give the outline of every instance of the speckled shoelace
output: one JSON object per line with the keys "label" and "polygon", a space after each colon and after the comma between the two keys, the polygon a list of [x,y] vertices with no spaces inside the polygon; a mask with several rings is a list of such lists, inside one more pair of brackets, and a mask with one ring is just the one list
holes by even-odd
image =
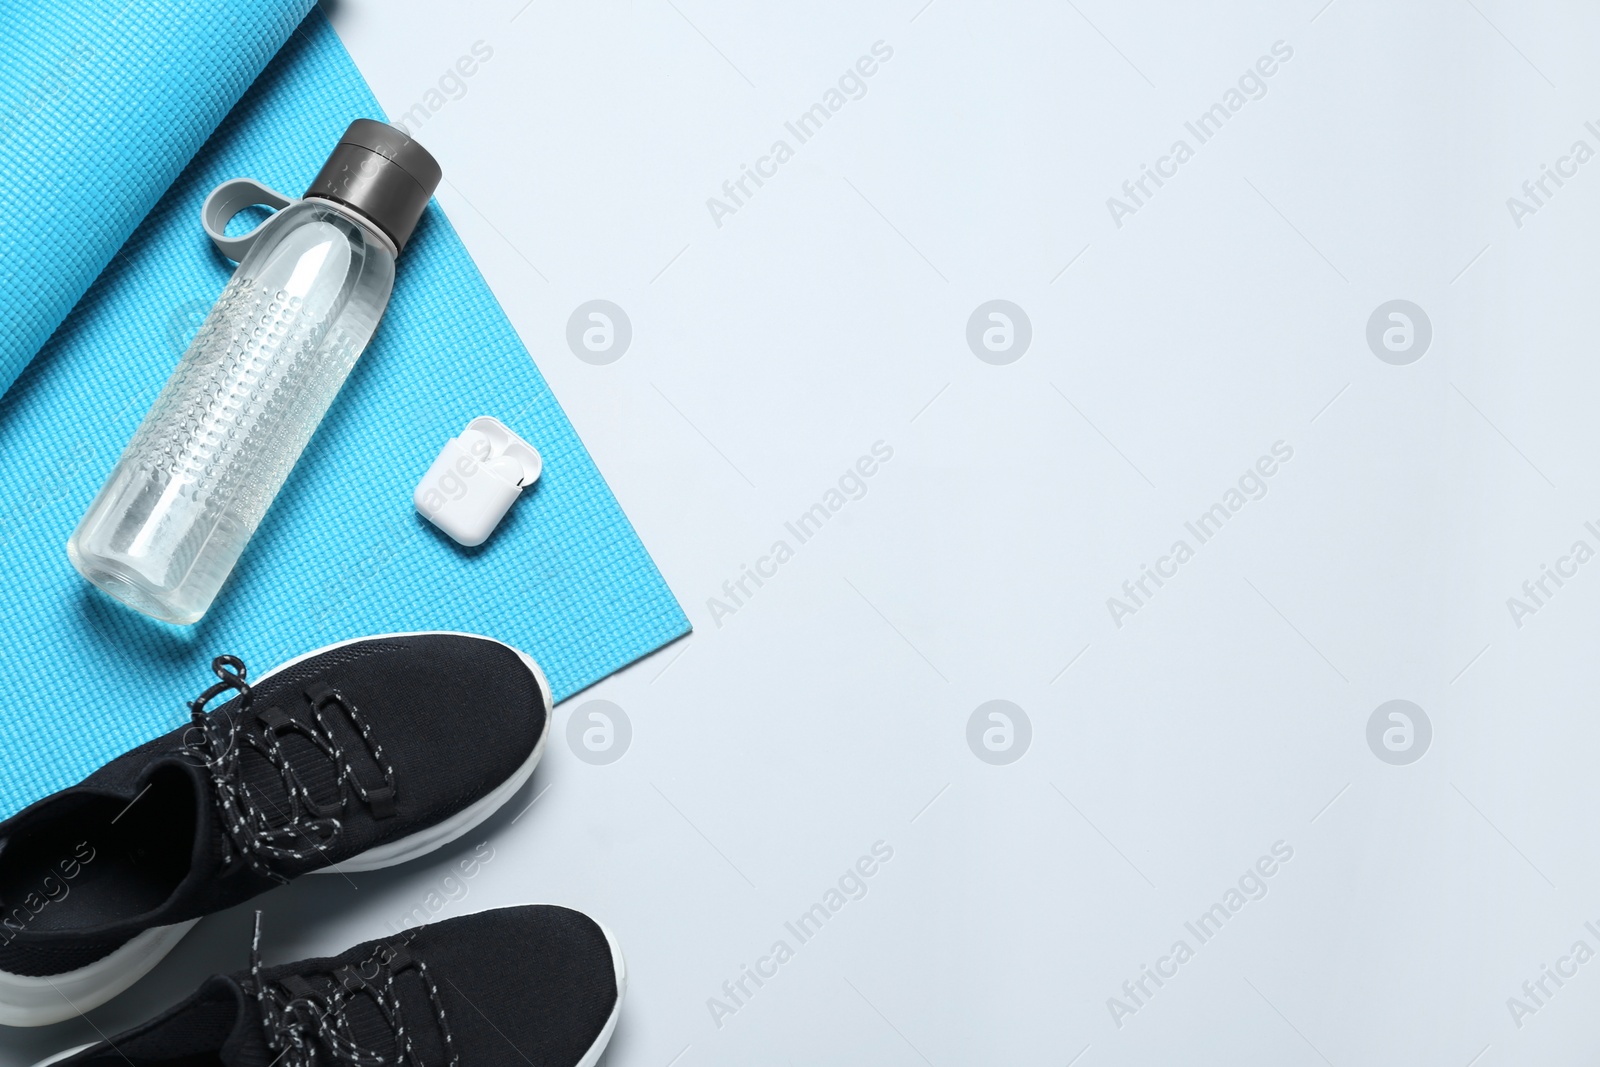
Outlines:
{"label": "speckled shoelace", "polygon": [[[437,1022],[448,1067],[459,1067],[459,1059],[440,994],[425,962],[411,955],[403,945],[385,943],[361,966],[346,965],[331,974],[332,985],[320,989],[300,975],[288,975],[269,983],[264,980],[260,951],[262,916],[257,910],[251,954],[251,980],[269,1050],[275,1054],[274,1067],[313,1067],[323,1060],[349,1067],[428,1067],[415,1049],[396,988],[396,975],[413,968],[426,989]],[[355,996],[368,995],[392,1031],[394,1043],[391,1050],[376,1050],[363,1046],[354,1038],[348,1010]]]}
{"label": "speckled shoelace", "polygon": [[[189,705],[192,723],[184,738],[183,751],[198,759],[211,778],[224,831],[224,869],[241,860],[258,874],[284,883],[290,879],[276,868],[284,861],[300,863],[322,854],[337,841],[342,829],[341,817],[353,791],[379,819],[395,815],[395,775],[359,712],[335,689],[318,683],[303,691],[311,707],[313,723],[299,722],[276,706],[254,711],[254,692],[246,680],[247,668],[239,658],[226,655],[213,659],[212,670],[219,680]],[[318,802],[295,771],[281,741],[288,734],[299,734],[334,766],[336,802]],[[324,713],[336,706],[360,733],[370,756],[385,776],[382,784],[371,788],[360,782]],[[241,757],[246,747],[260,754],[279,772],[288,808],[250,786],[241,774]],[[238,704],[231,712],[207,712],[208,705],[224,693],[238,693]]]}

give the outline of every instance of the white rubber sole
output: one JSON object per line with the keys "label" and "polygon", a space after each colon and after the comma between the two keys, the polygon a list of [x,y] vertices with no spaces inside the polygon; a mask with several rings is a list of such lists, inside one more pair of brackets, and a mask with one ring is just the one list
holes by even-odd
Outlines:
{"label": "white rubber sole", "polygon": [[[144,931],[114,952],[80,969],[46,977],[21,976],[0,970],[0,1026],[33,1027],[60,1023],[98,1007],[128,989],[157,965],[199,920]],[[514,651],[534,675],[544,702],[545,725],[532,754],[512,777],[483,798],[440,823],[388,844],[377,846],[344,862],[309,873],[358,873],[398,865],[420,857],[453,842],[487,820],[528,781],[543,755],[553,719],[553,692],[541,669],[526,653],[505,644]],[[278,665],[259,678],[255,685],[312,657],[363,641],[437,634],[495,640],[482,635],[448,631],[418,631],[353,638],[310,651]],[[79,1051],[73,1050],[45,1062],[53,1062]]]}
{"label": "white rubber sole", "polygon": [[33,1067],[49,1067],[54,1064],[71,1057],[87,1049],[94,1047],[99,1042],[90,1042],[58,1053],[33,1065]]}
{"label": "white rubber sole", "polygon": [[575,1067],[595,1067],[613,1036],[618,1023],[627,985],[627,974],[626,963],[619,943],[612,931],[603,924],[599,924],[607,940],[612,955],[617,991],[617,1000],[607,1021],[598,1037]]}
{"label": "white rubber sole", "polygon": [[112,953],[82,968],[47,977],[30,977],[0,971],[0,1025],[19,1027],[43,1026],[72,1018],[102,1004],[123,992],[143,977],[167,955],[199,920],[144,931]]}

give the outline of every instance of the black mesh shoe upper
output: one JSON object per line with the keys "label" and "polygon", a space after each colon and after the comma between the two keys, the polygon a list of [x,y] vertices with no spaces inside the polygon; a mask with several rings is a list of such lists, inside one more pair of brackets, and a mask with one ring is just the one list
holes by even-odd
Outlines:
{"label": "black mesh shoe upper", "polygon": [[219,680],[195,703],[193,720],[119,757],[85,779],[0,823],[0,971],[29,976],[61,974],[97,961],[147,929],[194,919],[248,899],[282,882],[438,825],[494,791],[529,762],[544,731],[548,710],[534,674],[512,648],[482,637],[426,633],[358,641],[323,652],[267,677],[252,680],[239,661],[223,656],[213,666]]}
{"label": "black mesh shoe upper", "polygon": [[605,932],[588,916],[562,907],[539,905],[495,910],[421,927],[329,957],[211,978],[191,997],[159,1017],[63,1061],[63,1067],[265,1067],[308,1067],[311,1063],[399,1067],[574,1067],[601,1037],[620,1000],[617,969]]}

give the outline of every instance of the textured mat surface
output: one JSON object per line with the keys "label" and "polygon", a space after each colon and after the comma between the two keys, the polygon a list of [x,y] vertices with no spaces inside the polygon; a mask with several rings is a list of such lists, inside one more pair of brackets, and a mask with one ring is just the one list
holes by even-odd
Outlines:
{"label": "textured mat surface", "polygon": [[0,332],[0,393],[16,378],[150,209],[212,133],[310,9],[312,0],[119,0],[103,5],[73,0],[34,0],[0,6],[0,245],[0,306],[7,328]]}
{"label": "textured mat surface", "polygon": [[[395,295],[381,327],[209,615],[187,630],[156,624],[106,599],[75,574],[64,555],[65,542],[232,270],[202,236],[196,214],[208,190],[227,177],[250,176],[295,195],[303,189],[351,118],[383,114],[325,18],[310,14],[0,402],[0,714],[0,815],[74,780],[112,755],[181,721],[185,702],[206,685],[210,657],[234,651],[258,673],[297,653],[347,637],[401,630],[454,629],[488,633],[522,647],[541,662],[561,699],[689,630],[686,618],[446,218],[433,205],[399,263]],[[484,548],[467,552],[445,539],[411,510],[410,492],[444,441],[478,414],[495,414],[541,450],[545,471]]]}

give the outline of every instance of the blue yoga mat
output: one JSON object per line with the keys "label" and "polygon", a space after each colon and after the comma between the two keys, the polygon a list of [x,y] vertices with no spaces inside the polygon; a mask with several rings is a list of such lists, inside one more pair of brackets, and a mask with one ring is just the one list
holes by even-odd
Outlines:
{"label": "blue yoga mat", "polygon": [[13,382],[311,9],[311,0],[114,0],[105,4],[80,0],[30,0],[0,4],[0,308],[6,328],[0,332],[0,394]]}
{"label": "blue yoga mat", "polygon": [[[396,292],[379,330],[210,613],[195,627],[175,628],[150,621],[92,590],[65,559],[64,544],[232,271],[201,233],[197,211],[209,190],[224,179],[249,175],[293,195],[303,190],[351,118],[383,114],[326,19],[316,11],[284,32],[285,43],[127,239],[31,362],[7,348],[0,357],[26,364],[0,405],[0,817],[77,779],[112,756],[183,721],[186,702],[206,686],[212,656],[237,653],[258,673],[295,654],[351,636],[443,628],[487,633],[522,647],[541,662],[560,700],[689,631],[685,616],[443,213],[433,204],[399,262]],[[479,414],[494,414],[541,450],[545,471],[482,549],[461,550],[413,512],[410,493],[444,442]],[[88,137],[109,104],[91,69],[74,85],[69,121]],[[22,208],[107,222],[104,208],[56,173],[56,203]],[[264,18],[238,46],[244,71],[275,29]],[[183,93],[157,95],[172,127],[192,125]],[[20,175],[0,169],[0,205],[12,211]],[[94,63],[117,70],[116,42],[97,35]],[[202,20],[159,32],[204,35],[215,28]],[[218,3],[216,10],[282,10],[284,5]],[[41,299],[67,276],[63,267],[37,287]],[[0,310],[15,314],[17,293],[0,288]],[[191,86],[192,98],[211,100],[215,86]],[[6,145],[0,167],[13,166],[16,145]],[[139,121],[161,128],[159,114]]]}

